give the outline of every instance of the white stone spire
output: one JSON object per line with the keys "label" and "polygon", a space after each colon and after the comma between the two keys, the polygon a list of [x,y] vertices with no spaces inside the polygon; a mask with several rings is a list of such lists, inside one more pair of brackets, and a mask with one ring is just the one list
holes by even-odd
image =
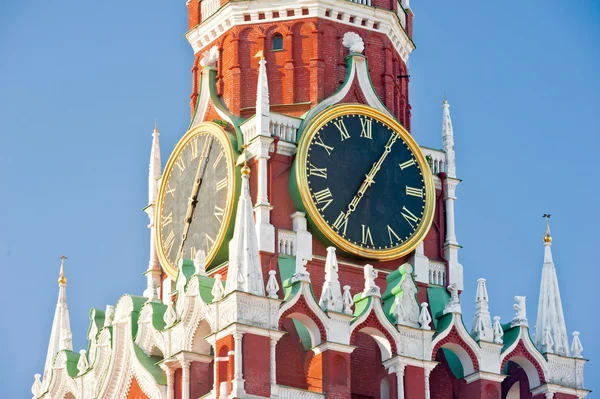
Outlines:
{"label": "white stone spire", "polygon": [[259,65],[256,102],[256,134],[270,137],[269,128],[270,109],[269,94],[268,81],[266,65],[266,61],[261,50],[256,55],[259,60]]}
{"label": "white stone spire", "polygon": [[161,174],[161,163],[160,154],[159,133],[156,122],[154,127],[149,168],[148,193],[149,202],[147,207],[144,209],[149,218],[149,228],[151,232],[150,237],[150,255],[148,268],[145,273],[147,280],[147,286],[143,294],[144,296],[149,298],[153,297],[155,288],[160,286],[160,282],[161,270],[155,244],[155,236],[156,232],[155,227],[155,205],[158,193],[159,181]]}
{"label": "white stone spire", "polygon": [[450,115],[449,106],[448,100],[444,99],[443,106],[442,134],[443,144],[443,150],[445,151],[446,155],[447,173],[448,177],[456,178],[455,154],[454,149],[454,137],[452,123]]}
{"label": "white stone spire", "polygon": [[60,272],[58,280],[59,286],[59,292],[57,304],[54,316],[48,349],[43,376],[43,392],[48,386],[55,356],[62,349],[72,350],[72,344],[69,338],[71,334],[70,322],[66,296],[66,290],[67,280],[64,274],[64,264],[65,256],[61,256],[61,261]]}
{"label": "white stone spire", "polygon": [[535,334],[535,344],[542,352],[546,351],[546,344],[548,340],[546,337],[546,328],[554,343],[553,352],[559,355],[570,356],[568,338],[556,272],[551,251],[552,239],[549,226],[548,219],[551,215],[545,214],[546,222],[546,232],[544,238],[544,262],[543,266]]}
{"label": "white stone spire", "polygon": [[489,308],[489,299],[486,286],[486,280],[482,278],[478,279],[478,284],[476,296],[476,308],[473,328],[471,334],[475,340],[493,342],[494,338],[494,333]]}
{"label": "white stone spire", "polygon": [[245,165],[242,169],[242,186],[237,208],[233,238],[230,242],[229,247],[229,268],[227,276],[225,291],[225,295],[237,290],[256,295],[265,296],[265,291],[261,265],[258,253],[258,246],[249,187],[250,169]]}
{"label": "white stone spire", "polygon": [[319,303],[322,309],[343,313],[344,307],[344,301],[338,275],[339,269],[334,247],[327,247],[327,256],[325,266],[325,278]]}

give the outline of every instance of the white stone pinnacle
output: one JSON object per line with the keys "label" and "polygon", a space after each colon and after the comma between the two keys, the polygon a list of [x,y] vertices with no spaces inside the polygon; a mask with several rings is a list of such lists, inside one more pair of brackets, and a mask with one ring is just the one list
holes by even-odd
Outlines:
{"label": "white stone pinnacle", "polygon": [[337,250],[333,247],[327,247],[327,256],[325,266],[325,278],[319,303],[322,309],[339,312],[343,312],[344,306],[344,301],[338,274],[339,268],[335,252]]}
{"label": "white stone pinnacle", "polygon": [[154,295],[153,292],[155,286],[160,286],[160,278],[161,270],[156,249],[155,240],[155,222],[154,217],[155,205],[158,193],[159,181],[161,174],[161,161],[160,152],[159,133],[156,122],[155,127],[152,136],[153,136],[149,168],[148,189],[148,196],[149,200],[148,205],[145,210],[149,217],[150,239],[150,254],[148,267],[146,273],[147,283],[146,288],[143,294],[145,297],[150,298]]}
{"label": "white stone pinnacle", "polygon": [[279,289],[279,285],[277,281],[276,275],[276,271],[274,270],[270,270],[269,273],[269,279],[267,283],[267,287],[266,288],[268,295],[269,298],[278,299],[277,293]]}
{"label": "white stone pinnacle", "polygon": [[41,375],[39,374],[35,374],[34,377],[34,382],[32,386],[31,391],[33,395],[33,399],[37,398],[41,395],[42,391],[42,385],[40,379]]}
{"label": "white stone pinnacle", "polygon": [[489,308],[489,300],[486,285],[486,280],[482,278],[478,279],[478,284],[476,296],[476,308],[473,328],[471,334],[475,340],[493,342],[494,338],[494,333]]}
{"label": "white stone pinnacle", "polygon": [[270,110],[269,93],[267,72],[266,65],[266,61],[261,51],[255,56],[259,57],[259,66],[257,87],[256,108],[256,135],[270,136],[269,128],[270,116]]}
{"label": "white stone pinnacle", "polygon": [[535,345],[543,352],[546,347],[546,328],[553,341],[554,345],[553,352],[559,355],[570,356],[568,337],[566,327],[556,272],[551,250],[552,240],[548,223],[546,225],[546,233],[544,239],[544,260],[541,283],[535,334]]}
{"label": "white stone pinnacle", "polygon": [[447,176],[455,179],[456,175],[455,155],[454,148],[454,139],[452,122],[451,120],[448,101],[444,100],[443,107],[442,135],[443,143],[443,148],[446,154]]}
{"label": "white stone pinnacle", "polygon": [[225,295],[237,290],[256,295],[265,296],[265,289],[259,257],[257,239],[250,193],[249,180],[249,169],[245,165],[242,171],[242,186],[237,208],[233,237],[230,243],[229,250],[229,268],[226,282]]}
{"label": "white stone pinnacle", "polygon": [[59,351],[64,349],[68,350],[72,350],[70,320],[66,297],[66,278],[64,278],[64,259],[63,259],[59,281],[59,293],[53,321],[43,375],[43,390],[47,389],[50,381],[49,378],[53,365],[54,358]]}
{"label": "white stone pinnacle", "polygon": [[421,303],[421,310],[419,320],[420,326],[421,324],[421,329],[426,330],[431,330],[430,324],[432,320],[427,309],[428,308],[428,304],[426,302],[422,302],[424,303]]}
{"label": "white stone pinnacle", "polygon": [[578,331],[574,331],[572,335],[573,335],[573,339],[571,349],[572,353],[573,351],[573,356],[577,358],[581,358],[582,356],[581,354],[583,350],[583,348],[579,337],[580,333]]}

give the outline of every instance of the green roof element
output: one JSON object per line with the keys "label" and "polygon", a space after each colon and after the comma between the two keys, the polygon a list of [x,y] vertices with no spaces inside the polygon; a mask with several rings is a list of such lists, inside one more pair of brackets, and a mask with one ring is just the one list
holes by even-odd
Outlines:
{"label": "green roof element", "polygon": [[429,306],[431,310],[432,317],[435,330],[442,331],[438,326],[438,318],[440,319],[444,317],[443,310],[446,305],[450,300],[450,296],[445,287],[428,286],[427,291],[429,302]]}
{"label": "green roof element", "polygon": [[503,340],[503,345],[502,352],[504,352],[518,340],[520,335],[520,326],[510,327],[510,323],[501,325],[503,330],[504,330],[504,334],[502,338]]}
{"label": "green roof element", "polygon": [[[212,293],[212,289],[214,285],[215,279],[207,276],[195,275],[198,280],[199,294],[201,298],[204,302],[208,304],[212,303],[214,298]],[[223,280],[221,284],[224,284]]]}
{"label": "green roof element", "polygon": [[153,377],[157,384],[165,386],[167,385],[167,380],[165,375],[162,369],[156,364],[162,360],[162,358],[158,356],[147,356],[141,348],[137,344],[133,343],[135,353],[136,357],[140,363]]}
{"label": "green roof element", "polygon": [[120,301],[127,297],[132,301],[133,309],[130,316],[131,318],[132,338],[135,338],[137,333],[138,328],[138,324],[139,314],[143,306],[148,300],[148,298],[141,296],[136,296],[125,294],[118,300],[116,308],[118,307]]}
{"label": "green roof element", "polygon": [[434,340],[439,334],[443,332],[447,329],[452,325],[453,315],[453,313],[449,313],[447,314],[442,316],[438,318],[434,317],[433,319],[435,326],[436,331],[433,336]]}
{"label": "green roof element", "polygon": [[406,280],[409,280],[409,284],[414,288],[414,292],[413,297],[418,305],[418,300],[416,294],[419,290],[418,286],[416,284],[412,275],[412,265],[408,264],[402,265],[396,270],[386,276],[387,288],[381,297],[384,305],[383,308],[387,318],[392,324],[396,322],[395,312],[396,304],[395,302],[396,298],[402,299],[405,294],[404,290],[402,288],[403,283],[406,284]]}
{"label": "green roof element", "polygon": [[80,355],[79,353],[75,353],[69,350],[62,350],[65,354],[67,359],[66,364],[66,369],[68,374],[71,378],[75,378],[78,374],[78,370],[77,365],[79,361]]}
{"label": "green roof element", "polygon": [[353,321],[358,318],[363,314],[369,311],[373,298],[372,296],[364,296],[364,293],[360,292],[360,293],[355,294],[353,298],[355,307],[354,313],[354,317]]}
{"label": "green roof element", "polygon": [[464,370],[462,365],[460,361],[456,355],[449,349],[441,348],[446,359],[450,369],[455,377],[458,379],[464,378]]}
{"label": "green roof element", "polygon": [[164,321],[164,314],[166,311],[167,307],[164,303],[160,302],[150,302],[150,301],[145,304],[152,307],[152,324],[154,328],[159,331],[164,330],[166,324]]}

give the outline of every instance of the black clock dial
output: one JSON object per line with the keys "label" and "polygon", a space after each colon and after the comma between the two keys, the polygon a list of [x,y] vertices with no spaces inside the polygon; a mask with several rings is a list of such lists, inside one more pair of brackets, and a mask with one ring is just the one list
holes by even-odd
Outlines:
{"label": "black clock dial", "polygon": [[361,249],[372,255],[402,247],[412,240],[424,224],[430,224],[428,196],[432,195],[427,182],[429,170],[423,164],[424,159],[415,144],[405,137],[396,127],[368,114],[353,113],[336,116],[321,124],[310,133],[304,146],[305,152],[304,166],[308,196],[312,206],[329,230],[355,250],[355,254],[362,255]]}
{"label": "black clock dial", "polygon": [[158,238],[162,255],[174,269],[180,256],[193,259],[197,250],[204,250],[208,259],[218,248],[226,225],[225,220],[230,208],[232,185],[231,167],[227,164],[232,161],[222,141],[211,132],[200,132],[188,138],[181,148],[175,152],[166,169],[161,189]]}

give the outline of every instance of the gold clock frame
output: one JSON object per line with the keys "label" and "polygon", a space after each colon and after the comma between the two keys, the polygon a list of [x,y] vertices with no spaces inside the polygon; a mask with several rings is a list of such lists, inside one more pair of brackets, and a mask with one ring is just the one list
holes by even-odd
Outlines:
{"label": "gold clock frame", "polygon": [[[295,166],[295,171],[297,178],[298,191],[303,205],[308,214],[309,218],[324,236],[328,240],[337,247],[347,253],[360,257],[385,261],[399,258],[411,252],[426,236],[431,226],[434,214],[436,193],[432,175],[428,164],[420,148],[409,132],[396,120],[383,112],[362,104],[345,104],[331,107],[318,115],[307,125],[298,145]],[[361,247],[344,239],[324,220],[311,197],[308,187],[307,159],[308,149],[313,138],[325,124],[338,117],[348,115],[348,114],[368,116],[385,124],[394,130],[405,142],[413,153],[422,172],[425,185],[426,199],[422,222],[410,238],[400,246],[380,250]]]}
{"label": "gold clock frame", "polygon": [[163,202],[170,175],[172,171],[176,161],[187,144],[196,136],[202,133],[208,133],[213,135],[221,144],[224,149],[228,171],[228,186],[231,187],[224,213],[223,221],[215,242],[210,252],[206,254],[205,264],[207,268],[214,259],[222,246],[225,237],[231,221],[235,199],[236,189],[235,169],[234,165],[235,159],[233,149],[227,133],[223,128],[212,122],[204,122],[187,131],[177,144],[171,154],[163,172],[157,198],[155,214],[155,244],[160,263],[163,269],[170,278],[175,280],[178,272],[178,266],[172,264],[164,253],[161,237],[161,226]]}

